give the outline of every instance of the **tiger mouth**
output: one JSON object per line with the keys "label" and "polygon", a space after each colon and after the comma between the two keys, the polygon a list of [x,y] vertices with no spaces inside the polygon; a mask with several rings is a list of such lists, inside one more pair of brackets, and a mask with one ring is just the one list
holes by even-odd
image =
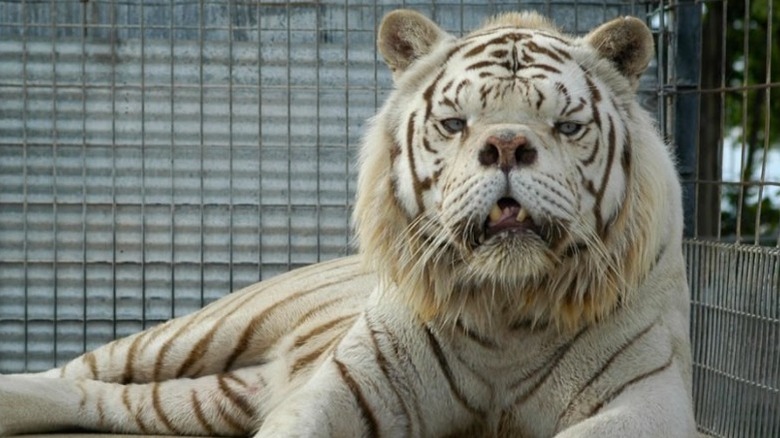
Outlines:
{"label": "tiger mouth", "polygon": [[522,206],[513,198],[503,197],[498,200],[492,207],[484,224],[484,233],[485,239],[489,239],[503,233],[511,233],[518,234],[527,232],[540,235],[540,228],[534,221],[526,209]]}

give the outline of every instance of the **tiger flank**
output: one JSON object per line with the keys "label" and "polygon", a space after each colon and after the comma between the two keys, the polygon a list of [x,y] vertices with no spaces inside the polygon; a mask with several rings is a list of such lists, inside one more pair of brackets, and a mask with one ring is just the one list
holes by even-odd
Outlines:
{"label": "tiger flank", "polygon": [[354,220],[360,255],[306,267],[238,291],[197,312],[100,348],[46,373],[0,377],[0,436],[71,428],[143,434],[370,437],[690,437],[696,434],[692,408],[687,285],[681,247],[682,221],[681,194],[669,147],[662,142],[648,114],[635,102],[636,85],[654,53],[652,34],[640,20],[626,17],[607,22],[582,38],[565,35],[536,13],[512,13],[497,17],[461,39],[450,35],[415,11],[399,10],[386,15],[378,32],[378,47],[393,74],[395,89],[369,127],[362,149]]}

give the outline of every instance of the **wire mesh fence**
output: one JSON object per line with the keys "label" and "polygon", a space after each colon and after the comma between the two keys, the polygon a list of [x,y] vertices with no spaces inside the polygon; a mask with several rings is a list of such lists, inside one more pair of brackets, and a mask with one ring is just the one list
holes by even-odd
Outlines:
{"label": "wire mesh fence", "polygon": [[780,12],[771,0],[731,1],[427,1],[329,0],[325,1],[101,0],[0,0],[0,373],[47,369],[108,341],[192,311],[240,287],[291,269],[351,252],[349,216],[354,192],[355,158],[364,124],[381,104],[392,80],[373,49],[376,27],[383,14],[401,5],[422,11],[454,34],[470,30],[488,17],[504,10],[535,9],[549,16],[568,32],[582,33],[608,19],[627,14],[644,17],[656,35],[658,56],[640,85],[640,102],[654,113],[664,134],[676,147],[686,198],[686,250],[692,294],[692,333],[695,360],[694,392],[701,431],[716,436],[780,436],[780,130],[770,115],[779,114],[777,29]]}

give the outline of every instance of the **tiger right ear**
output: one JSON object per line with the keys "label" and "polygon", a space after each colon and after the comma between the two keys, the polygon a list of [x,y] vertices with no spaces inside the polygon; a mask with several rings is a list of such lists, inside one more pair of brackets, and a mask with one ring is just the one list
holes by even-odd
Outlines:
{"label": "tiger right ear", "polygon": [[416,60],[430,53],[439,42],[448,37],[448,34],[432,21],[415,11],[401,9],[388,13],[383,19],[380,25],[377,37],[377,45],[379,50],[396,79]]}
{"label": "tiger right ear", "polygon": [[632,17],[621,17],[612,20],[600,26],[591,32],[585,37],[589,44],[603,57],[609,60],[618,70],[624,76],[629,80],[632,88],[636,89],[641,75],[646,69],[654,54],[654,43],[652,33],[642,20]]}

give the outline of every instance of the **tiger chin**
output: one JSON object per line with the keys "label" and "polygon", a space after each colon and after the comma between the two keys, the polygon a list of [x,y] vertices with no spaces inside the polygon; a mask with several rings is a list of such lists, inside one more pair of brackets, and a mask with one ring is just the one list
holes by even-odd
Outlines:
{"label": "tiger chin", "polygon": [[640,77],[653,55],[653,38],[645,24],[634,18],[616,18],[583,37],[566,36],[538,14],[514,13],[499,16],[462,38],[453,37],[416,11],[398,10],[385,16],[378,33],[378,48],[393,74],[395,89],[369,127],[362,148],[354,219],[360,255],[306,267],[238,291],[196,312],[89,352],[62,367],[41,374],[0,376],[0,436],[74,428],[123,433],[194,435],[321,436],[380,436],[657,437],[694,436],[688,327],[688,293],[681,247],[682,221],[680,189],[669,150],[634,97]]}

